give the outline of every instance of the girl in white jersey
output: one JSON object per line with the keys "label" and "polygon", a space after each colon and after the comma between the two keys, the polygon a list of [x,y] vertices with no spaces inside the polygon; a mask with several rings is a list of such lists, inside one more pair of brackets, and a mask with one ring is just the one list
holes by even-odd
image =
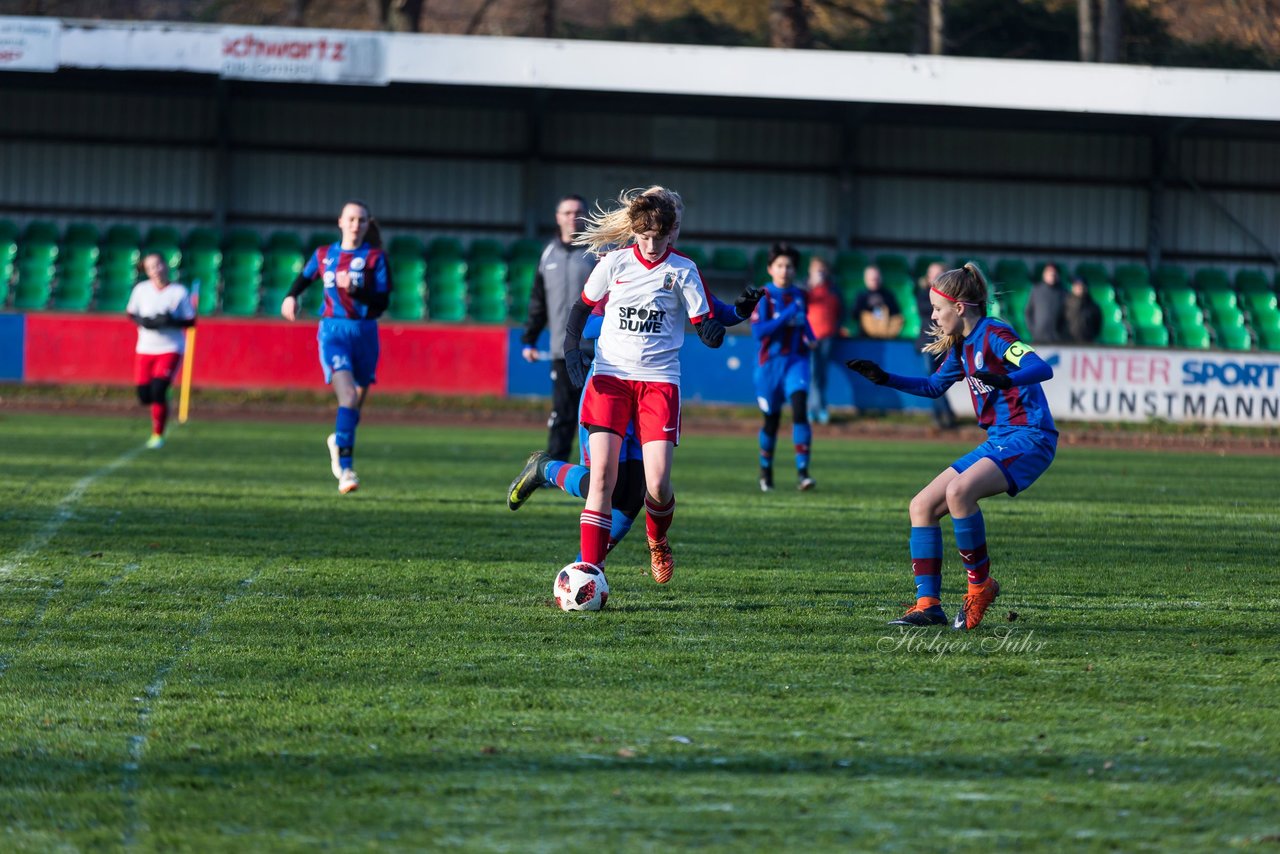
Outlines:
{"label": "girl in white jersey", "polygon": [[134,369],[135,385],[139,402],[150,409],[153,430],[146,446],[152,449],[162,448],[169,413],[168,390],[182,357],[185,346],[185,328],[195,325],[195,311],[188,291],[183,285],[169,281],[169,267],[159,254],[150,253],[142,261],[147,278],[135,285],[126,308],[127,315],[138,327]]}
{"label": "girl in white jersey", "polygon": [[566,367],[575,386],[583,386],[591,361],[581,350],[582,329],[593,307],[608,294],[602,330],[596,344],[595,369],[584,391],[580,418],[589,435],[590,486],[581,520],[581,560],[603,567],[611,528],[611,500],[617,476],[619,450],[629,422],[634,422],[643,457],[646,484],[645,509],[653,578],[660,584],[669,581],[675,567],[667,536],[676,504],[671,485],[671,467],[680,429],[679,356],[687,316],[706,345],[715,348],[723,344],[724,326],[711,316],[711,304],[694,262],[672,251],[670,244],[678,213],[668,194],[622,193],[618,208],[608,212],[598,209],[577,242],[598,252],[611,245],[625,245],[603,256],[587,282],[580,300],[571,311],[565,339]]}

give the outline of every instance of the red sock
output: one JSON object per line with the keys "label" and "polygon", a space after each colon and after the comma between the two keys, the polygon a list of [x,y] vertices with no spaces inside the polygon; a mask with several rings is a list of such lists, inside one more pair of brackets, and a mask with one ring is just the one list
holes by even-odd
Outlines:
{"label": "red sock", "polygon": [[152,403],[150,407],[153,431],[153,434],[159,435],[163,435],[168,417],[168,407],[167,403]]}
{"label": "red sock", "polygon": [[676,500],[674,494],[666,505],[657,505],[651,497],[646,494],[645,500],[646,516],[646,528],[648,536],[651,540],[658,540],[665,537],[673,519]]}
{"label": "red sock", "polygon": [[607,553],[611,527],[611,514],[584,509],[580,517],[580,529],[581,533],[580,546],[583,561],[603,568]]}

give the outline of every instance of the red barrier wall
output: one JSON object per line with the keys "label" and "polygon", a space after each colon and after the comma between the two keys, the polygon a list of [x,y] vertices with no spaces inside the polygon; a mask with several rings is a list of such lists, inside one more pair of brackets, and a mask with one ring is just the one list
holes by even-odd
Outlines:
{"label": "red barrier wall", "polygon": [[[377,387],[381,391],[500,396],[506,394],[508,333],[506,327],[387,323],[380,323],[381,350]],[[290,323],[282,320],[209,318],[200,320],[194,352],[193,385],[214,388],[323,388],[323,379],[316,342],[317,321]],[[124,316],[35,313],[26,315],[26,382],[131,385],[136,329]]]}

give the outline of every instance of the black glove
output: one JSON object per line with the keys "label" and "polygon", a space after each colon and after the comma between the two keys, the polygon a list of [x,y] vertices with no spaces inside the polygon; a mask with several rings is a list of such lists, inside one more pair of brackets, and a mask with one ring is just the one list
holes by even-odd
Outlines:
{"label": "black glove", "polygon": [[591,367],[592,359],[589,354],[578,348],[565,351],[566,370],[571,384],[576,388],[584,388]]}
{"label": "black glove", "polygon": [[725,332],[725,327],[713,317],[707,316],[695,328],[700,338],[705,345],[713,349],[719,348],[723,343]]}
{"label": "black glove", "polygon": [[747,286],[739,297],[735,300],[734,305],[735,312],[739,318],[746,319],[751,317],[758,303],[766,293],[765,289]]}
{"label": "black glove", "polygon": [[1003,374],[998,374],[987,371],[975,371],[973,376],[977,379],[989,386],[996,389],[1005,390],[1012,388],[1013,384],[1007,375]]}
{"label": "black glove", "polygon": [[883,385],[888,382],[889,376],[879,365],[872,361],[863,359],[854,359],[846,362],[847,367],[877,385]]}
{"label": "black glove", "polygon": [[149,329],[158,329],[162,327],[164,318],[163,314],[158,316],[144,316],[139,318],[139,324],[143,327]]}

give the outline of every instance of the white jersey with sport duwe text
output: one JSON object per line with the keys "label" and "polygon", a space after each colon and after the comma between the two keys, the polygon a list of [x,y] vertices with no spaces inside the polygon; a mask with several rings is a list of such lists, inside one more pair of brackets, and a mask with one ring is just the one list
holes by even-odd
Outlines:
{"label": "white jersey with sport duwe text", "polygon": [[[176,319],[188,320],[196,316],[187,288],[183,285],[171,282],[162,289],[157,289],[150,280],[144,280],[135,285],[126,308],[127,314],[142,317],[154,317],[168,313]],[[136,349],[136,353],[146,355],[173,353],[183,353],[185,345],[185,329],[174,327],[159,329],[149,329],[139,326]]]}
{"label": "white jersey with sport duwe text", "polygon": [[685,318],[700,318],[711,311],[710,302],[696,266],[692,260],[671,250],[655,263],[645,262],[635,245],[608,253],[595,267],[583,291],[584,300],[592,306],[608,294],[601,333],[596,345],[594,374],[640,381],[679,383],[680,375],[679,353],[685,337]]}

